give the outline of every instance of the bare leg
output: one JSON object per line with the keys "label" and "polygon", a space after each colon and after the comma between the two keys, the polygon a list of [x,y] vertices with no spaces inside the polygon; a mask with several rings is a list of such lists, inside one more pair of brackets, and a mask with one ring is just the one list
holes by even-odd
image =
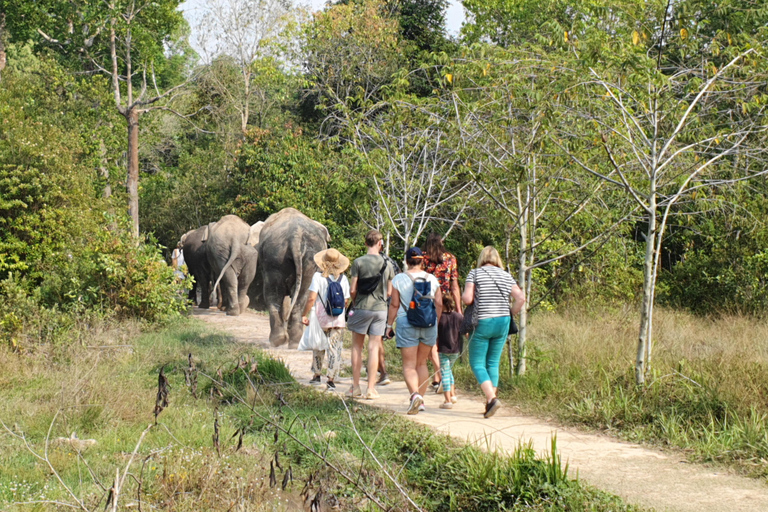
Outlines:
{"label": "bare leg", "polygon": [[360,377],[362,365],[362,353],[366,335],[353,332],[352,340],[353,342],[351,359],[353,374],[353,386],[358,388],[360,381]]}
{"label": "bare leg", "polygon": [[383,352],[382,347],[382,336],[375,336],[369,335],[368,348],[368,390],[375,390],[380,353]]}
{"label": "bare leg", "polygon": [[379,351],[379,371],[383,374],[387,374],[385,362],[385,351],[384,346],[382,341],[381,347]]}
{"label": "bare leg", "polygon": [[419,377],[416,369],[417,359],[418,347],[400,348],[403,362],[403,373],[404,379],[410,393],[418,392],[419,384]]}
{"label": "bare leg", "polygon": [[480,384],[482,390],[486,397],[486,401],[489,402],[496,397],[496,390],[493,386],[490,380],[488,380]]}
{"label": "bare leg", "polygon": [[432,361],[435,373],[432,376],[432,381],[437,382],[441,382],[440,366],[437,343],[430,349],[429,359]]}
{"label": "bare leg", "polygon": [[432,347],[421,343],[418,344],[417,352],[416,370],[418,374],[419,392],[422,396],[426,393],[430,378],[429,371],[427,367],[427,361],[432,351]]}

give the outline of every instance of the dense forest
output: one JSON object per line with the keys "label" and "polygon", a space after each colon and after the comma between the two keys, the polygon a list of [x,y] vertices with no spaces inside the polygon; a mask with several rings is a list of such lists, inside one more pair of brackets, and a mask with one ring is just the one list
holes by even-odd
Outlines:
{"label": "dense forest", "polygon": [[467,20],[456,38],[445,33],[446,0],[340,0],[313,14],[280,0],[215,0],[191,28],[174,0],[44,1],[0,0],[0,332],[15,346],[65,335],[73,325],[98,317],[164,319],[187,310],[166,260],[182,233],[233,212],[251,224],[283,208],[293,206],[329,227],[334,246],[351,257],[363,253],[362,235],[372,226],[385,233],[389,255],[397,258],[432,231],[442,233],[465,275],[483,245],[496,245],[528,295],[518,350],[524,355],[527,313],[569,306],[638,305],[638,380],[642,382],[650,356],[654,304],[705,314],[739,313],[760,316],[768,310],[768,182],[766,176],[768,81],[768,4],[746,0],[576,0],[463,0]]}

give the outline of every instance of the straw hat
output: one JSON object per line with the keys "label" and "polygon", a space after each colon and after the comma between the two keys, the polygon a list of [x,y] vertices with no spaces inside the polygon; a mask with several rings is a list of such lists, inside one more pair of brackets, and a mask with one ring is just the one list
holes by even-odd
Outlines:
{"label": "straw hat", "polygon": [[350,260],[335,249],[328,249],[317,253],[314,257],[315,262],[322,272],[323,277],[327,277],[331,274],[338,276],[346,270],[349,266]]}

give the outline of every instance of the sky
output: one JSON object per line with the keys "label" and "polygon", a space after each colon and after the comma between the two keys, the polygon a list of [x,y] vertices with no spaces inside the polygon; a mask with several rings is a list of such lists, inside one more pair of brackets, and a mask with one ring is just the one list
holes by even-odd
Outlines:
{"label": "sky", "polygon": [[[200,49],[198,46],[198,36],[196,32],[198,24],[197,21],[206,8],[207,0],[187,0],[181,5],[181,9],[184,13],[186,18],[190,24],[192,31],[190,41],[195,50],[200,53]],[[465,17],[464,10],[460,0],[449,0],[449,6],[446,15],[446,26],[447,32],[451,35],[458,35],[460,29]],[[326,4],[328,0],[309,0],[309,4],[313,10],[321,10]]]}

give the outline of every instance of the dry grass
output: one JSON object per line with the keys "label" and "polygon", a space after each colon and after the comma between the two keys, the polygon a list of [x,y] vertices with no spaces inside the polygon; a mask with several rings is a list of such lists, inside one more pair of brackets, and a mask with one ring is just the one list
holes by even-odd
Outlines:
{"label": "dry grass", "polygon": [[[558,416],[562,420],[614,432],[627,439],[663,444],[686,450],[694,460],[724,462],[755,476],[768,477],[768,321],[740,316],[702,318],[682,312],[657,309],[654,321],[654,348],[651,374],[646,387],[641,390],[634,385],[633,368],[636,348],[638,315],[632,308],[598,311],[571,308],[558,312],[539,313],[532,320],[528,372],[524,377],[502,378],[499,394],[531,411]],[[458,382],[466,387],[476,385],[467,366],[459,368]],[[507,354],[502,359],[502,376],[508,375]]]}

